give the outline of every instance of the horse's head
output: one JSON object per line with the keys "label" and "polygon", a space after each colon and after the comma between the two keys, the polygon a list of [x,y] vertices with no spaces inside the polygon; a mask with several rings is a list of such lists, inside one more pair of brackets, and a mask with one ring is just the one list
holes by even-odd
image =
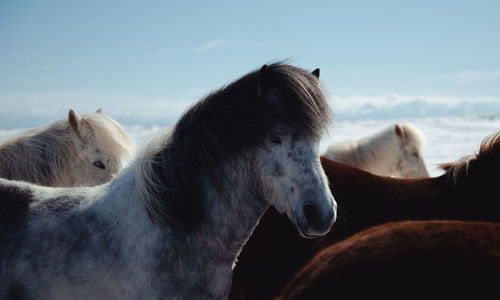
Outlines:
{"label": "horse's head", "polygon": [[[301,102],[294,104],[304,106],[299,108],[300,112],[287,112],[291,114],[285,117],[280,125],[274,126],[267,136],[263,147],[256,151],[255,164],[265,198],[281,213],[286,212],[289,218],[297,227],[301,235],[307,237],[321,236],[327,233],[336,219],[336,203],[329,189],[328,181],[320,163],[319,148],[320,137],[317,130],[321,129],[323,118],[328,118],[329,110],[318,86],[319,70],[309,73],[293,69],[296,75],[300,75],[299,83],[295,82],[295,93],[299,94],[302,98]],[[261,83],[259,91],[264,98],[269,97],[268,101],[273,101],[275,107],[280,113],[288,111],[287,105],[294,105],[287,93],[281,85],[274,86],[271,78],[265,85]],[[310,123],[305,130],[301,122]],[[264,68],[260,72],[263,78],[262,73],[268,71]],[[277,115],[277,119],[284,117]],[[312,108],[314,112],[307,111]],[[286,118],[298,118],[292,120]]]}
{"label": "horse's head", "polygon": [[264,147],[256,154],[256,169],[261,179],[261,183],[264,194],[269,203],[282,213],[286,212],[289,218],[297,227],[301,235],[307,237],[321,236],[327,233],[336,219],[336,203],[329,189],[328,182],[319,160],[319,137],[302,137],[290,132],[285,128],[275,129],[269,136]]}
{"label": "horse's head", "polygon": [[398,161],[396,168],[397,175],[408,178],[415,178],[430,177],[423,158],[421,149],[425,140],[418,129],[406,123],[394,125],[394,132],[399,142]]}
{"label": "horse's head", "polygon": [[99,110],[95,113],[84,114],[81,116],[70,108],[68,119],[68,129],[73,133],[72,138],[76,148],[68,162],[67,175],[67,179],[74,186],[91,186],[101,184],[110,181],[117,172],[121,170],[122,166],[122,159],[131,157],[134,148],[132,142],[121,126],[114,120],[106,116]]}
{"label": "horse's head", "polygon": [[278,210],[287,214],[303,236],[311,237],[326,234],[336,218],[336,205],[321,165],[318,151],[320,135],[329,123],[329,106],[319,86],[319,69],[311,73],[292,66],[276,63],[246,75],[225,87],[210,94],[193,106],[180,118],[168,140],[158,151],[152,151],[149,161],[138,175],[138,180],[153,178],[138,186],[145,186],[155,200],[146,202],[148,211],[154,223],[165,223],[174,227],[196,228],[209,205],[199,203],[207,194],[205,186],[212,187],[227,194],[234,193],[250,201],[259,209],[273,204]]}

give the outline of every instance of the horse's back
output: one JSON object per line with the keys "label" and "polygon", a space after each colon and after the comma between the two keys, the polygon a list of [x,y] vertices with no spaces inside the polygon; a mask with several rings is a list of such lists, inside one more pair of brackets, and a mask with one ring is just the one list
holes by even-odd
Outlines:
{"label": "horse's back", "polygon": [[[0,299],[11,299],[26,298],[30,299],[47,298],[42,295],[49,295],[72,284],[72,280],[96,282],[87,277],[89,272],[94,272],[94,277],[99,275],[94,271],[107,264],[113,264],[120,251],[119,242],[111,236],[112,224],[92,208],[94,199],[106,186],[99,188],[56,188],[37,186],[26,183],[0,179]],[[68,291],[68,296],[74,291]]]}
{"label": "horse's back", "polygon": [[412,295],[464,295],[473,291],[484,292],[494,292],[500,273],[500,224],[483,222],[441,221],[408,221],[386,224],[368,229],[322,251],[305,267],[298,273],[283,293],[283,299],[321,299],[344,295],[363,295],[369,292],[372,297],[378,295],[393,298],[406,296],[401,291],[411,292]]}

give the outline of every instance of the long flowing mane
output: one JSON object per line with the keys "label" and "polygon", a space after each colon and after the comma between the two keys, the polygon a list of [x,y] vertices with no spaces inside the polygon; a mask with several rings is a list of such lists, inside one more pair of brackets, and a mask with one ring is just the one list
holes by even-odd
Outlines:
{"label": "long flowing mane", "polygon": [[274,63],[244,76],[238,80],[208,95],[189,109],[179,120],[170,134],[161,136],[158,140],[152,142],[153,147],[139,163],[136,173],[136,182],[152,221],[157,225],[166,224],[171,227],[189,230],[194,228],[203,220],[202,206],[200,202],[202,178],[208,178],[213,186],[220,187],[223,179],[218,169],[223,163],[236,164],[236,159],[246,151],[260,145],[273,127],[284,124],[304,136],[319,136],[328,125],[330,112],[327,102],[323,95],[316,76],[301,69],[281,63]]}
{"label": "long flowing mane", "polygon": [[[0,144],[0,177],[10,179],[27,181],[42,185],[53,185],[63,181],[63,176],[67,175],[68,165],[79,152],[79,146],[76,142],[75,135],[69,125],[66,118],[47,125],[43,125],[29,130],[7,140]],[[114,120],[101,113],[81,114],[93,130],[98,144],[118,157],[130,158],[133,153],[133,143],[120,125]]]}
{"label": "long flowing mane", "polygon": [[[497,172],[500,165],[500,131],[488,137],[483,140],[478,153],[476,154],[465,156],[456,162],[441,164],[440,167],[447,172],[443,175],[456,186],[467,179],[473,171],[476,173],[479,171],[475,171],[473,166],[480,164],[485,167],[489,167]],[[486,178],[486,173],[483,174]]]}

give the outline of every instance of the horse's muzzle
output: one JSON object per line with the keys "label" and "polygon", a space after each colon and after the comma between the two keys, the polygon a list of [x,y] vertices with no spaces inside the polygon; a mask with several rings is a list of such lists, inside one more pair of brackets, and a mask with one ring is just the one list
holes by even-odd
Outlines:
{"label": "horse's muzzle", "polygon": [[[297,214],[297,226],[301,235],[309,238],[322,236],[329,232],[336,219],[336,202],[330,194],[330,199],[324,199],[324,201],[315,202],[311,201],[306,201],[302,208],[300,213]],[[326,204],[321,205],[322,203]]]}

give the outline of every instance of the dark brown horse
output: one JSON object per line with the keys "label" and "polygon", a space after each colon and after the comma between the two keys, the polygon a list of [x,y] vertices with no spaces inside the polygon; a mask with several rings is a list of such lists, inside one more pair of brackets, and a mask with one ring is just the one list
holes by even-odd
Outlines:
{"label": "dark brown horse", "polygon": [[446,165],[446,173],[436,178],[414,179],[399,179],[379,176],[323,158],[322,164],[330,182],[332,192],[338,204],[338,217],[335,228],[322,239],[301,239],[297,231],[287,220],[286,216],[278,214],[274,209],[268,210],[244,247],[236,265],[230,299],[263,299],[275,297],[296,272],[306,264],[319,250],[366,228],[392,221],[413,220],[448,219],[492,221],[500,221],[500,197],[498,191],[500,183],[500,132],[482,142],[479,153],[465,158],[455,163]]}
{"label": "dark brown horse", "polygon": [[321,251],[299,272],[284,290],[281,299],[285,300],[343,298],[347,296],[352,299],[368,295],[377,298],[405,299],[410,296],[429,297],[445,296],[447,299],[471,296],[475,299],[486,297],[498,297],[498,285],[500,278],[500,224],[488,222],[454,221],[435,221],[414,221],[394,222],[369,228]]}

